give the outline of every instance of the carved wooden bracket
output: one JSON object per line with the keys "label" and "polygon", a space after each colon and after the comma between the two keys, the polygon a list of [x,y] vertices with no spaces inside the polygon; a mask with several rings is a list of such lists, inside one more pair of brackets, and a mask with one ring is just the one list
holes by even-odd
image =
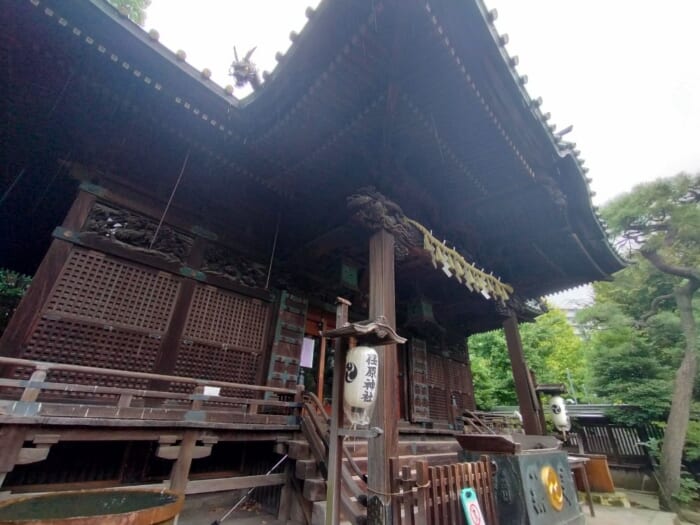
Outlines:
{"label": "carved wooden bracket", "polygon": [[381,346],[391,344],[403,344],[408,340],[400,336],[395,331],[388,323],[385,317],[380,316],[373,320],[369,320],[353,323],[348,323],[338,328],[331,330],[322,332],[322,336],[328,338],[355,337],[362,344],[366,344],[370,346]]}

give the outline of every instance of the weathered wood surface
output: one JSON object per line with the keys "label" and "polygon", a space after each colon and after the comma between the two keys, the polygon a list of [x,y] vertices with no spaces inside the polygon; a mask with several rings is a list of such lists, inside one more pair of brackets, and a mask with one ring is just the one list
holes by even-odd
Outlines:
{"label": "weathered wood surface", "polygon": [[454,463],[442,466],[429,466],[427,461],[418,461],[414,469],[404,464],[397,458],[392,458],[392,513],[396,524],[405,525],[452,525],[464,522],[460,498],[461,488],[472,487],[476,493],[486,523],[490,525],[498,525],[498,516],[496,512],[494,489],[494,472],[489,458],[484,456],[477,462]]}
{"label": "weathered wood surface", "polygon": [[[371,426],[382,428],[383,432],[381,436],[371,440],[369,445],[368,486],[370,500],[377,496],[382,505],[383,523],[388,523],[390,498],[383,495],[392,493],[392,483],[389,459],[397,455],[399,409],[400,405],[398,377],[396,373],[398,369],[396,345],[388,345],[377,348],[379,363],[377,398],[371,421]],[[370,282],[369,305],[369,319],[375,319],[382,315],[393,329],[396,325],[395,292],[394,238],[388,231],[380,230],[370,238],[369,268]]]}
{"label": "weathered wood surface", "polygon": [[541,435],[545,433],[542,422],[542,412],[525,359],[516,316],[513,314],[503,322],[503,326],[507,343],[520,411],[523,418],[523,426],[526,434]]}
{"label": "weathered wood surface", "polygon": [[[141,426],[184,428],[200,428],[262,430],[278,430],[298,428],[297,417],[302,402],[296,390],[179,377],[63,364],[46,363],[0,356],[0,365],[19,366],[36,369],[30,380],[0,378],[0,387],[5,389],[5,400],[0,390],[0,423],[97,426],[135,428]],[[166,386],[175,383],[194,385],[197,390],[191,394],[153,390],[145,390],[51,382],[45,381],[46,374],[54,370],[95,373],[125,377],[141,377]],[[252,392],[256,399],[203,395],[205,385]],[[259,394],[265,392],[299,398],[294,401],[286,401],[258,399]],[[277,413],[263,413],[267,407],[274,408]],[[141,406],[136,406],[135,398],[141,400]],[[77,400],[69,395],[81,394]]]}

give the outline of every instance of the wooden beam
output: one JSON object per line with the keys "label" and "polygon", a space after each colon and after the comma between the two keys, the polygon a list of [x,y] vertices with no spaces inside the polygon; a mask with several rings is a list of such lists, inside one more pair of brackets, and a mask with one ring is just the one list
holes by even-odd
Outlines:
{"label": "wooden beam", "polygon": [[504,329],[520,410],[523,420],[523,426],[526,434],[535,435],[544,435],[544,429],[541,424],[541,411],[533,383],[525,359],[516,316],[512,313],[503,323]]}
{"label": "wooden beam", "polygon": [[[378,437],[368,441],[368,480],[369,500],[368,515],[380,516],[378,521],[369,520],[368,524],[376,523],[387,524],[391,523],[391,497],[384,494],[391,494],[391,475],[389,459],[397,455],[398,447],[398,425],[400,401],[399,396],[397,350],[396,344],[377,347],[379,363],[377,398],[370,425],[381,428],[384,432]],[[369,257],[370,292],[369,297],[369,318],[374,319],[379,316],[384,316],[390,326],[395,328],[396,323],[395,300],[395,282],[394,237],[388,232],[383,230],[376,233],[370,238]],[[373,506],[378,507],[378,514],[371,511]]]}
{"label": "wooden beam", "polygon": [[21,426],[10,425],[0,427],[0,459],[0,487],[1,487],[7,474],[12,471],[18,460],[26,435],[26,428]]}

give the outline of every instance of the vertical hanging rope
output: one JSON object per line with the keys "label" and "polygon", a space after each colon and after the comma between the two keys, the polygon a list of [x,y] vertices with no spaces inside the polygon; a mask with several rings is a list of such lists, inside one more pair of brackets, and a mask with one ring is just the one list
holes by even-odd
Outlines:
{"label": "vertical hanging rope", "polygon": [[0,198],[0,206],[4,202],[9,195],[17,184],[23,177],[27,169],[26,167],[23,167],[17,176]]}
{"label": "vertical hanging rope", "polygon": [[275,254],[277,241],[278,237],[279,229],[281,214],[278,214],[276,227],[270,259],[269,263],[267,276],[266,280],[265,289],[269,288],[272,267]]}
{"label": "vertical hanging rope", "polygon": [[158,234],[162,226],[165,217],[168,211],[178,187],[180,183],[187,165],[189,158],[190,154],[190,150],[189,148],[185,157],[178,177],[169,198],[163,213],[160,219],[151,241],[148,249],[152,249],[156,240]]}

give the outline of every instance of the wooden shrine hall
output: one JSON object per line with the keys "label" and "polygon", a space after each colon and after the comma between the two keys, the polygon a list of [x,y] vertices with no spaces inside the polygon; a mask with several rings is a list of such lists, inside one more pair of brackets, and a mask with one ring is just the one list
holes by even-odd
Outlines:
{"label": "wooden shrine hall", "polygon": [[[311,524],[318,500],[327,500],[329,519],[341,515],[356,523],[398,523],[414,510],[398,511],[391,495],[435,466],[454,463],[464,451],[454,436],[473,432],[464,416],[476,408],[466,340],[470,334],[505,327],[525,434],[545,434],[541,409],[523,355],[517,326],[542,312],[541,296],[607,277],[622,267],[594,210],[581,156],[540,110],[541,100],[530,96],[501,35],[481,0],[326,0],[307,12],[308,21],[271,74],[258,75],[251,61],[235,59],[232,83],[255,85],[254,92],[241,100],[187,63],[184,52],[173,53],[103,0],[16,0],[0,12],[2,135],[0,186],[0,266],[35,276],[0,340],[0,495],[125,485],[169,487],[186,495],[257,487],[256,498],[282,521]],[[350,436],[353,446],[342,446],[343,418],[339,400],[346,351],[357,344],[375,346],[378,355],[377,398],[370,428]],[[520,523],[497,507],[489,511],[501,523]],[[289,459],[275,473],[264,475],[285,456]],[[435,513],[441,497],[425,498]]]}

